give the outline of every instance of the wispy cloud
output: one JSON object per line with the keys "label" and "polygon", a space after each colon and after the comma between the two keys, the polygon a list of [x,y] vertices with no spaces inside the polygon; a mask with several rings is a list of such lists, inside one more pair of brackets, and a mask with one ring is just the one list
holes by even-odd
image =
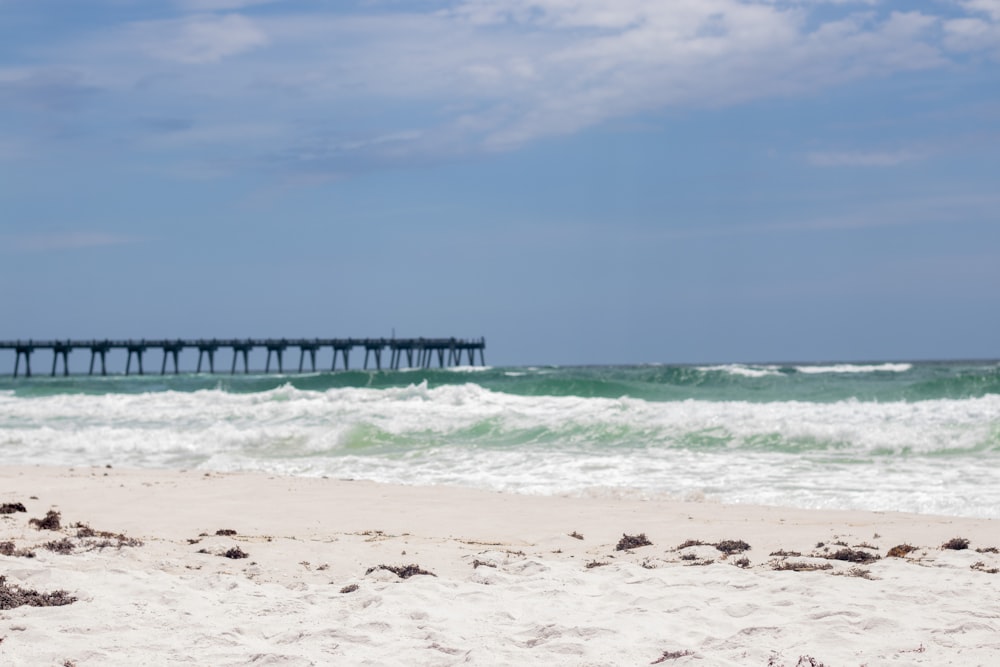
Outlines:
{"label": "wispy cloud", "polygon": [[[47,87],[33,82],[54,66],[27,68],[15,95],[55,107],[78,100],[83,82],[95,83],[133,118],[184,118],[191,126],[167,133],[195,148],[200,136],[209,144],[218,133],[201,134],[194,130],[223,124],[244,127],[275,125],[275,118],[295,119],[278,140],[270,139],[260,148],[260,163],[274,165],[279,154],[302,169],[304,152],[318,172],[342,172],[355,157],[363,163],[432,160],[479,152],[512,150],[541,139],[575,133],[611,121],[668,109],[718,108],[761,99],[801,95],[859,80],[948,65],[956,42],[982,24],[992,29],[997,0],[968,0],[956,6],[965,16],[931,14],[934,4],[921,4],[922,12],[899,0],[844,2],[833,0],[616,0],[465,0],[422,3],[377,3],[377,8],[326,11],[320,3],[275,3],[262,12],[263,0],[178,0],[173,6],[192,14],[111,27],[57,51],[75,74]],[[901,153],[815,153],[808,160],[818,166],[900,164],[920,157]],[[991,48],[985,39],[965,41],[965,48]]]}
{"label": "wispy cloud", "polygon": [[250,19],[237,13],[222,16],[200,15],[176,20],[139,23],[131,27],[134,37],[147,53],[157,59],[187,64],[215,63],[225,58],[239,54],[267,44],[268,36]]}

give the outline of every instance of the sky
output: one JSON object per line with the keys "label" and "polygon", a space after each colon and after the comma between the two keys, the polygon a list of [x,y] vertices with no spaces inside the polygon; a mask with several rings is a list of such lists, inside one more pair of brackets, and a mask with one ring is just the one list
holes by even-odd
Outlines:
{"label": "sky", "polygon": [[211,337],[486,337],[486,362],[497,365],[998,358],[1000,342],[1000,0],[0,0],[0,340]]}

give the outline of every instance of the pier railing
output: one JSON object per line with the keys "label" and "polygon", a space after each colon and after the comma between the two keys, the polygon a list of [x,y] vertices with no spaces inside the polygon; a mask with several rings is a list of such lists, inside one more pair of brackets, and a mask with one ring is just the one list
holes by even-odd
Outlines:
{"label": "pier railing", "polygon": [[298,372],[302,372],[307,354],[312,372],[317,370],[317,353],[325,348],[333,351],[330,371],[337,370],[338,357],[342,360],[344,369],[349,370],[349,355],[354,349],[363,348],[365,352],[363,368],[367,370],[373,358],[376,369],[382,370],[382,353],[389,350],[388,368],[392,370],[403,368],[431,368],[436,358],[438,367],[461,365],[464,354],[468,365],[475,366],[477,351],[480,364],[485,366],[485,339],[421,338],[269,339],[218,339],[130,340],[0,341],[0,350],[15,350],[14,378],[18,376],[23,358],[25,367],[25,377],[31,377],[31,357],[37,350],[50,350],[52,354],[51,376],[56,376],[58,361],[62,359],[63,375],[69,375],[69,354],[75,350],[90,350],[89,375],[94,375],[95,363],[99,358],[101,375],[107,375],[107,354],[113,350],[126,351],[125,375],[131,374],[134,356],[139,374],[144,374],[144,354],[150,350],[162,350],[161,374],[168,374],[168,359],[173,361],[173,374],[179,373],[179,354],[186,349],[199,351],[196,372],[202,372],[203,361],[207,360],[209,373],[215,373],[215,353],[221,349],[232,349],[231,373],[235,373],[241,358],[244,373],[249,373],[249,354],[256,349],[267,351],[264,373],[270,373],[273,355],[279,373],[284,372],[283,353],[290,348],[299,350]]}

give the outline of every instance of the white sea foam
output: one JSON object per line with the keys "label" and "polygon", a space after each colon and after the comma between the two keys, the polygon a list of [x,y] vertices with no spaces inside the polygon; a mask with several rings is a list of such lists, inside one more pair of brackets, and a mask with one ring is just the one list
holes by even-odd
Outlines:
{"label": "white sea foam", "polygon": [[682,495],[699,492],[724,501],[902,510],[1000,517],[1000,396],[911,402],[715,402],[692,400],[673,402],[567,396],[520,396],[491,391],[473,383],[432,388],[423,383],[387,389],[341,388],[313,392],[286,385],[267,392],[243,394],[214,390],[136,394],[64,395],[28,398],[0,394],[0,454],[7,463],[197,467],[225,470],[248,469],[290,474],[323,475],[415,484],[452,484],[533,493],[581,493],[592,487],[628,488]]}
{"label": "white sea foam", "polygon": [[795,370],[802,373],[812,374],[831,373],[872,373],[876,372],[891,373],[901,373],[906,372],[912,369],[912,364],[906,363],[882,363],[880,364],[844,364],[822,365],[806,365],[796,366]]}
{"label": "white sea foam", "polygon": [[727,365],[722,365],[698,367],[697,370],[705,372],[725,372],[734,375],[749,377],[761,377],[781,375],[779,367],[771,365],[753,365],[729,364]]}

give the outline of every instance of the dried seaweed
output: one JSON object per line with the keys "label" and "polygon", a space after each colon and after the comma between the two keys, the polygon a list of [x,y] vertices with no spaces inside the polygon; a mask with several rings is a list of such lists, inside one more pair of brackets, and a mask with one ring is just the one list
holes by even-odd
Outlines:
{"label": "dried seaweed", "polygon": [[751,546],[743,540],[724,540],[714,544],[715,548],[726,555],[730,555],[744,552],[751,549]]}
{"label": "dried seaweed", "polygon": [[22,503],[18,502],[12,503],[5,503],[0,506],[0,515],[5,514],[12,514],[16,512],[25,512],[27,511],[25,507]]}
{"label": "dried seaweed", "polygon": [[24,589],[17,586],[8,585],[4,576],[0,574],[0,610],[8,610],[25,605],[39,607],[64,606],[74,602],[78,599],[70,595],[65,591],[59,590],[48,593],[40,593],[32,589]]}
{"label": "dried seaweed", "polygon": [[969,547],[970,541],[965,538],[956,537],[944,543],[941,547],[942,549],[953,550],[964,550]]}
{"label": "dried seaweed", "polygon": [[970,569],[983,572],[989,574],[996,574],[1000,573],[1000,569],[996,568],[987,568],[983,561],[978,561],[969,567]]}
{"label": "dried seaweed", "polygon": [[864,551],[847,548],[843,548],[833,553],[815,554],[813,555],[827,559],[866,564],[880,559],[880,556]]}
{"label": "dried seaweed", "polygon": [[29,550],[23,549],[16,549],[15,544],[11,541],[0,542],[0,555],[7,556],[18,557],[35,558],[35,553]]}
{"label": "dried seaweed", "polygon": [[780,550],[773,552],[768,555],[771,557],[800,557],[803,555],[799,552],[793,551],[786,551],[780,548]]}
{"label": "dried seaweed", "polygon": [[365,574],[370,574],[377,570],[386,570],[395,574],[402,579],[407,579],[416,575],[422,575],[437,576],[433,573],[423,569],[418,565],[414,564],[403,566],[391,566],[382,564],[368,569]]}
{"label": "dried seaweed", "polygon": [[238,547],[233,547],[219,555],[223,557],[231,559],[244,559],[250,555]]}
{"label": "dried seaweed", "polygon": [[644,533],[640,533],[639,535],[628,535],[623,533],[623,537],[618,541],[616,548],[617,551],[622,551],[647,546],[651,546],[652,542],[649,541]]}
{"label": "dried seaweed", "polygon": [[904,558],[910,553],[916,550],[918,548],[908,544],[902,544],[891,548],[887,553],[886,557]]}
{"label": "dried seaweed", "polygon": [[218,529],[215,534],[217,536],[233,536],[237,535],[237,531],[230,529]]}
{"label": "dried seaweed", "polygon": [[569,536],[579,540],[583,540],[584,536],[576,531],[573,531],[573,532],[569,534]]}
{"label": "dried seaweed", "polygon": [[39,530],[49,530],[56,531],[61,529],[61,514],[58,512],[53,510],[49,510],[44,518],[41,519],[33,518],[29,520],[29,524],[35,527]]}
{"label": "dried seaweed", "polygon": [[594,560],[585,564],[586,569],[591,569],[608,565],[610,564],[606,561],[600,561]]}
{"label": "dried seaweed", "polygon": [[46,549],[55,553],[63,555],[71,554],[74,550],[75,546],[72,541],[65,537],[60,540],[47,542],[41,546]]}
{"label": "dried seaweed", "polygon": [[828,563],[818,564],[802,562],[788,561],[774,562],[771,565],[773,570],[780,571],[793,571],[797,572],[806,571],[823,571],[832,569],[834,567]]}
{"label": "dried seaweed", "polygon": [[661,664],[669,660],[673,660],[688,656],[693,655],[693,651],[686,650],[682,651],[664,651],[660,657],[649,664]]}
{"label": "dried seaweed", "polygon": [[680,550],[691,547],[696,546],[706,546],[706,543],[698,540],[690,540],[690,539],[677,546],[675,550]]}
{"label": "dried seaweed", "polygon": [[346,594],[354,592],[360,589],[357,584],[351,584],[341,588],[340,591],[341,594]]}

